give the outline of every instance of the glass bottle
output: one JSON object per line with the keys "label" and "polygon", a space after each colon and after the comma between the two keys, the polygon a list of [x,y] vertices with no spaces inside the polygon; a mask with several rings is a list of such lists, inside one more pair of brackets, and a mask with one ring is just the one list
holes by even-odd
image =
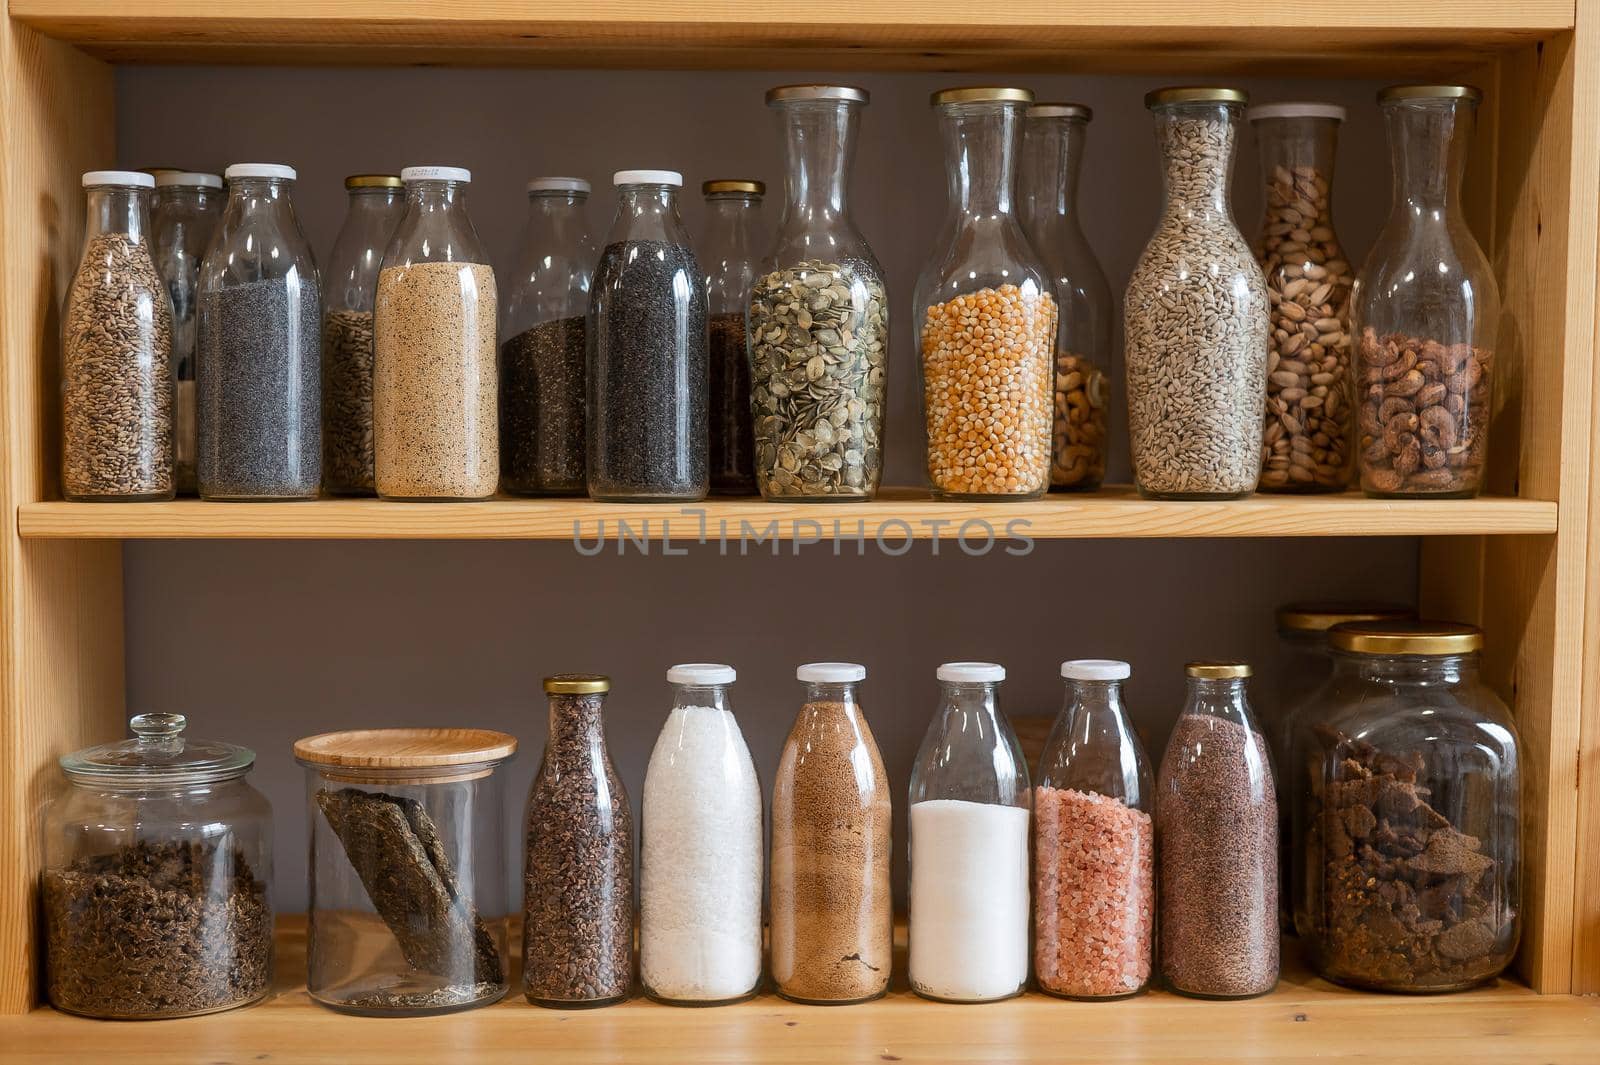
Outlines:
{"label": "glass bottle", "polygon": [[816,1004],[850,1004],[877,998],[887,991],[892,965],[892,910],[890,868],[891,797],[882,759],[860,705],[857,688],[867,675],[864,666],[846,663],[816,663],[800,666],[796,676],[805,686],[805,700],[782,750],[773,791],[771,921],[772,972],[779,994],[791,1000]]}
{"label": "glass bottle", "polygon": [[1248,97],[1243,91],[1221,88],[1172,88],[1148,93],[1164,169],[1163,213],[1130,278],[1124,302],[1124,345],[1131,451],[1137,488],[1145,497],[1172,499],[1224,499],[1244,497],[1255,489],[1260,473],[1269,330],[1269,300],[1264,275],[1234,220],[1229,199],[1238,117]]}
{"label": "glass bottle", "polygon": [[629,798],[607,750],[602,714],[610,678],[589,674],[562,674],[544,679],[549,706],[549,730],[543,757],[528,798],[524,822],[525,840],[523,954],[523,992],[530,1003],[558,1008],[605,1006],[624,1000],[630,992],[633,972],[634,907],[633,898],[633,828]]}
{"label": "glass bottle", "polygon": [[1387,127],[1394,179],[1391,213],[1353,284],[1350,330],[1357,347],[1361,484],[1368,496],[1460,498],[1475,496],[1481,488],[1491,410],[1494,358],[1500,325],[1500,296],[1491,266],[1464,220],[1460,192],[1480,90],[1469,86],[1410,86],[1386,88],[1378,96]]}
{"label": "glass bottle", "polygon": [[199,282],[197,377],[198,492],[207,500],[314,499],[321,483],[320,394],[321,282],[314,258],[294,211],[290,194],[297,172],[285,165],[248,163],[227,167],[228,202],[214,239],[202,264]]}
{"label": "glass bottle", "polygon": [[682,176],[674,171],[630,170],[614,174],[619,206],[595,273],[588,314],[587,478],[591,498],[613,501],[696,501],[708,494],[707,423],[708,374],[706,285],[678,210]]}
{"label": "glass bottle", "polygon": [[186,718],[175,714],[139,714],[130,720],[133,738],[75,752],[59,760],[71,787],[45,808],[41,904],[45,954],[45,992],[52,1006],[67,1012],[109,1019],[146,1019],[191,1016],[247,1005],[269,995],[273,976],[272,817],[269,802],[244,779],[255,760],[250,749],[183,736]]}
{"label": "glass bottle", "polygon": [[154,179],[140,172],[92,171],[82,175],[87,207],[84,245],[63,308],[61,341],[62,493],[67,500],[100,501],[166,500],[174,496],[172,345],[172,309],[150,251],[148,202]]}
{"label": "glass bottle", "polygon": [[1134,995],[1148,986],[1153,962],[1155,841],[1152,817],[1154,786],[1149,761],[1126,713],[1121,686],[1131,673],[1127,662],[1081,660],[1062,663],[1061,674],[1066,683],[1065,701],[1042,754],[1034,794],[1034,851],[1035,975],[1042,991],[1074,999],[1109,999]]}
{"label": "glass bottle", "polygon": [[642,806],[640,970],[645,993],[661,1002],[688,1006],[716,1005],[748,997],[756,991],[762,971],[762,888],[764,851],[761,784],[733,710],[728,689],[737,677],[731,666],[688,663],[672,667],[666,676],[673,689],[673,707],[654,747],[646,773]]}
{"label": "glass bottle", "polygon": [[1046,103],[1029,106],[1025,117],[1020,180],[1021,220],[1029,240],[1044,262],[1053,284],[1059,314],[1055,347],[1051,488],[1091,492],[1104,481],[1108,443],[1109,383],[1104,373],[1112,354],[1113,304],[1108,280],[1083,231],[1078,210],[1078,187],[1091,109],[1076,103]]}
{"label": "glass bottle", "polygon": [[708,425],[710,490],[715,495],[751,495],[755,492],[750,365],[746,337],[746,316],[758,266],[757,259],[766,242],[759,215],[766,186],[760,181],[721,179],[702,183],[707,215],[706,234],[702,247],[708,294],[708,374],[710,386]]}
{"label": "glass bottle", "polygon": [[1194,997],[1223,999],[1252,997],[1273,990],[1279,974],[1277,815],[1268,745],[1247,702],[1245,686],[1251,668],[1244,663],[1194,662],[1186,667],[1188,692],[1185,704],[1167,744],[1157,781],[1156,828],[1161,844],[1159,859],[1160,952],[1162,978],[1171,990]]}
{"label": "glass bottle", "polygon": [[1029,975],[1029,775],[1016,734],[998,706],[997,686],[1005,677],[1004,667],[990,663],[960,662],[939,666],[940,699],[914,763],[909,790],[910,874],[909,974],[912,990],[929,999],[966,1003],[995,1001],[1021,993]]}
{"label": "glass bottle", "polygon": [[154,258],[172,303],[172,358],[175,389],[174,426],[175,492],[181,496],[192,496],[197,493],[196,354],[198,326],[197,286],[201,264],[215,233],[226,197],[220,175],[179,171],[156,172],[156,189],[151,206]]}
{"label": "glass bottle", "polygon": [[382,260],[375,301],[373,397],[375,486],[382,498],[404,500],[483,500],[495,494],[499,477],[497,336],[498,310],[496,279],[469,215],[465,196],[471,171],[447,166],[417,166],[404,168],[405,209]]}
{"label": "glass bottle", "polygon": [[1044,495],[1050,484],[1057,308],[1050,277],[1015,215],[1016,161],[1020,145],[1023,113],[1034,98],[1029,90],[1009,88],[960,88],[933,93],[944,145],[950,207],[937,247],[919,277],[914,302],[920,345],[929,478],[937,498],[960,500],[1030,499]]}
{"label": "glass bottle", "polygon": [[1254,252],[1265,274],[1271,306],[1271,330],[1260,490],[1264,492],[1339,492],[1347,489],[1353,469],[1354,396],[1348,326],[1348,306],[1354,271],[1339,242],[1332,218],[1332,185],[1338,132],[1346,109],[1332,104],[1295,102],[1256,106],[1246,114],[1257,136],[1264,193],[1264,214]]}
{"label": "glass bottle", "polygon": [[1345,623],[1330,633],[1336,672],[1316,701],[1321,724],[1301,754],[1319,770],[1298,834],[1307,873],[1307,938],[1312,964],[1321,975],[1339,983],[1373,990],[1431,993],[1464,989],[1501,974],[1516,952],[1521,929],[1521,841],[1519,740],[1512,715],[1478,674],[1483,634],[1472,626],[1434,622]]}
{"label": "glass bottle", "polygon": [[327,272],[322,342],[324,487],[329,494],[348,496],[375,495],[373,402],[374,308],[380,265],[404,207],[401,179],[396,176],[371,174],[347,176],[348,210],[333,248]]}
{"label": "glass bottle", "polygon": [[528,182],[529,218],[503,315],[500,374],[501,487],[515,495],[582,495],[585,491],[586,316],[597,255],[585,215],[591,185],[586,180],[568,177],[541,177]]}
{"label": "glass bottle", "polygon": [[764,498],[789,501],[838,502],[871,499],[881,480],[887,358],[889,353],[889,306],[883,270],[850,214],[847,195],[860,112],[870,102],[867,91],[849,86],[807,84],[769,89],[765,102],[775,111],[783,138],[785,162],[785,206],[775,245],[753,287],[748,320],[752,374],[757,481]]}

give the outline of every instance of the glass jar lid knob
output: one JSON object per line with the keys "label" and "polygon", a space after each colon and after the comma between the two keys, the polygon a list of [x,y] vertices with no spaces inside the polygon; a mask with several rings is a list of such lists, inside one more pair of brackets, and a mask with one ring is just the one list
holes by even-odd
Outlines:
{"label": "glass jar lid knob", "polygon": [[129,723],[133,738],[79,750],[62,757],[59,762],[70,780],[112,787],[140,787],[211,783],[241,776],[254,764],[254,752],[247,748],[220,742],[185,737],[186,716],[172,713],[146,713],[133,716]]}
{"label": "glass jar lid knob", "polygon": [[135,715],[130,721],[130,728],[137,738],[138,745],[170,750],[178,746],[182,743],[178,738],[188,724],[183,714],[163,713],[146,713]]}

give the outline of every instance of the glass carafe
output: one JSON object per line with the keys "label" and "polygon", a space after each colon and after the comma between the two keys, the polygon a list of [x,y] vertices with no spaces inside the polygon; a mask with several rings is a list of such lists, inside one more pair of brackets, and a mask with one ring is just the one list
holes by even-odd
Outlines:
{"label": "glass carafe", "polygon": [[746,342],[746,319],[752,289],[767,242],[760,219],[765,183],[751,180],[722,179],[703,182],[707,225],[699,257],[705,265],[708,300],[708,374],[710,390],[708,417],[708,452],[710,492],[723,495],[753,495],[755,488],[749,351]]}
{"label": "glass carafe", "polygon": [[1163,980],[1172,991],[1201,998],[1244,998],[1266,993],[1275,986],[1279,975],[1278,822],[1269,749],[1246,699],[1245,684],[1252,670],[1243,663],[1198,662],[1187,665],[1187,699],[1163,754],[1157,786],[1156,827],[1161,846],[1159,857],[1160,955]]}
{"label": "glass carafe", "polygon": [[913,766],[909,791],[910,875],[909,973],[911,988],[923,997],[952,1002],[986,1002],[1010,997],[1022,991],[1029,972],[1030,891],[1029,876],[1029,776],[1015,731],[999,709],[997,687],[1006,675],[1003,666],[963,661],[938,667],[939,701]]}
{"label": "glass carafe", "polygon": [[544,753],[527,802],[524,821],[523,992],[530,1003],[558,1008],[605,1006],[627,998],[632,983],[634,925],[632,816],[627,794],[608,752],[602,715],[610,679],[592,674],[560,674],[543,680],[549,704],[549,727]]}
{"label": "glass carafe", "polygon": [[62,493],[67,500],[133,501],[170,499],[174,494],[172,340],[171,303],[150,251],[149,198],[153,180],[147,173],[96,170],[83,175],[86,203],[85,240],[63,309],[61,341]]}
{"label": "glass carafe", "polygon": [[1269,332],[1269,299],[1264,275],[1233,219],[1229,191],[1239,115],[1248,96],[1240,90],[1221,88],[1174,88],[1148,93],[1164,170],[1164,192],[1161,216],[1129,279],[1124,302],[1124,348],[1131,451],[1137,488],[1146,497],[1180,499],[1237,498],[1251,493],[1259,480]]}
{"label": "glass carafe", "polygon": [[374,469],[377,492],[385,498],[408,500],[482,500],[494,495],[499,477],[497,338],[498,304],[495,276],[468,213],[466,199],[471,172],[454,166],[405,167],[406,206],[380,267],[374,314]]}
{"label": "glass carafe", "polygon": [[1015,212],[1016,168],[1024,111],[1034,97],[1028,90],[1008,88],[966,88],[937,91],[931,100],[939,115],[948,183],[949,211],[936,248],[918,280],[913,305],[920,345],[929,480],[936,497],[961,500],[1030,499],[1046,493],[1050,482],[1057,310],[1052,279],[1023,231]]}
{"label": "glass carafe", "polygon": [[1105,373],[1112,355],[1113,304],[1108,280],[1082,229],[1078,207],[1078,187],[1091,108],[1074,103],[1045,103],[1032,105],[1026,112],[1019,184],[1022,226],[1051,276],[1059,314],[1055,349],[1051,488],[1087,492],[1098,488],[1105,477],[1110,389]]}
{"label": "glass carafe", "polygon": [[773,977],[779,993],[790,1000],[819,1004],[847,1004],[875,998],[887,992],[892,966],[892,912],[890,866],[891,797],[882,759],[859,703],[857,687],[866,677],[865,667],[848,663],[814,663],[798,667],[797,677],[805,686],[805,701],[783,747],[773,789],[771,878],[771,944]]}
{"label": "glass carafe", "polygon": [[156,174],[156,190],[151,207],[155,265],[166,285],[172,304],[172,359],[175,390],[174,425],[175,492],[182,497],[196,495],[197,430],[196,425],[196,348],[198,332],[198,278],[201,264],[213,238],[226,200],[220,175],[165,170]]}
{"label": "glass carafe", "polygon": [[314,499],[321,483],[321,280],[311,251],[290,200],[296,172],[286,165],[246,163],[227,167],[229,201],[200,271],[197,384],[198,492],[207,500]]}
{"label": "glass carafe", "polygon": [[1357,347],[1361,485],[1368,496],[1469,498],[1481,489],[1491,411],[1491,389],[1500,320],[1499,292],[1490,264],[1464,220],[1460,192],[1480,91],[1471,86],[1396,86],[1378,94],[1388,133],[1394,181],[1390,214],[1355,282],[1351,300],[1351,331]]}
{"label": "glass carafe", "polygon": [[683,178],[674,171],[632,170],[614,174],[619,206],[595,273],[588,313],[587,475],[589,493],[594,499],[625,502],[696,501],[708,494],[708,406],[707,300],[705,282],[679,213],[678,194]]}
{"label": "glass carafe", "polygon": [[585,491],[585,424],[588,303],[597,253],[586,221],[589,181],[568,177],[540,177],[528,182],[529,218],[503,314],[500,374],[501,483],[504,491],[520,495],[582,495]]}
{"label": "glass carafe", "polygon": [[1149,760],[1130,722],[1122,698],[1122,685],[1131,672],[1125,661],[1078,660],[1061,664],[1067,696],[1041,756],[1034,793],[1034,963],[1039,988],[1053,994],[1080,999],[1107,999],[1133,995],[1148,986],[1152,967],[1155,895],[1154,785]]}
{"label": "glass carafe", "polygon": [[346,218],[333,247],[326,273],[322,355],[324,488],[331,495],[365,496],[374,494],[373,409],[374,308],[380,265],[404,207],[401,178],[390,175],[353,175],[344,180],[349,199]]}
{"label": "glass carafe", "polygon": [[792,85],[770,89],[765,100],[776,113],[783,138],[785,162],[785,207],[775,245],[754,285],[748,318],[758,485],[765,498],[817,502],[869,500],[880,485],[890,314],[883,270],[852,218],[846,195],[860,114],[870,98],[864,89],[837,85]]}

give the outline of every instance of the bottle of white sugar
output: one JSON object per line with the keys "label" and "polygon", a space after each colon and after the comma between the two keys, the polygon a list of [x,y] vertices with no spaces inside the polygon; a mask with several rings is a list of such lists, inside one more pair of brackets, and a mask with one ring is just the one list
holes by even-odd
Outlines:
{"label": "bottle of white sugar", "polygon": [[701,1005],[737,1000],[756,991],[762,968],[763,814],[761,788],[752,759],[732,710],[728,693],[736,671],[725,665],[691,664],[675,666],[667,672],[675,702],[653,750],[646,774],[642,803],[641,913],[641,977],[647,994],[663,1002]]}
{"label": "bottle of white sugar", "polygon": [[909,962],[911,987],[925,997],[954,1002],[986,1002],[1017,995],[1026,985],[1029,968],[1029,777],[1017,737],[998,708],[997,685],[1006,676],[1002,666],[986,663],[948,663],[939,667],[940,701],[913,767],[910,791],[910,897]]}

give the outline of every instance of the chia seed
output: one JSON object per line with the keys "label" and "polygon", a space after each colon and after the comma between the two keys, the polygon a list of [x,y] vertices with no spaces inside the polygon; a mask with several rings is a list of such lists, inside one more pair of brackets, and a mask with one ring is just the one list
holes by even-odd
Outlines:
{"label": "chia seed", "polygon": [[504,342],[501,351],[501,486],[506,492],[522,495],[584,494],[585,488],[585,430],[586,322],[580,315],[541,323]]}
{"label": "chia seed", "polygon": [[752,495],[756,493],[754,469],[753,418],[751,403],[750,364],[747,351],[745,317],[740,313],[715,315],[710,318],[708,347],[710,391],[709,428],[709,455],[711,488],[714,493],[725,495]]}

